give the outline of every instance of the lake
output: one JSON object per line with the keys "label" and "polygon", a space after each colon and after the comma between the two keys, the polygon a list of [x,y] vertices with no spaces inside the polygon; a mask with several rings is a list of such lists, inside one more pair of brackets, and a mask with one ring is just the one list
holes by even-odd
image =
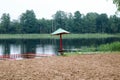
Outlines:
{"label": "lake", "polygon": [[[58,55],[59,45],[59,39],[4,39],[0,40],[0,56],[7,55],[22,54],[27,54],[31,53],[37,55],[44,55],[42,54],[49,55]],[[63,48],[66,49],[70,50],[73,49],[80,49],[82,47],[89,47],[93,46],[96,47],[102,44],[111,43],[115,41],[120,41],[120,38],[103,38],[95,39],[91,38],[93,39],[63,39]],[[25,55],[23,58],[27,58]]]}

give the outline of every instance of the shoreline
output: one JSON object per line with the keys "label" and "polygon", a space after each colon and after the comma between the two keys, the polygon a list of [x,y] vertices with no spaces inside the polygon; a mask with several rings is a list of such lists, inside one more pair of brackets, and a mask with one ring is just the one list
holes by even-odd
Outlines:
{"label": "shoreline", "polygon": [[[59,36],[53,36],[50,34],[0,34],[0,39],[59,39]],[[84,34],[71,34],[63,35],[63,39],[79,39],[84,38],[82,39],[93,38],[99,38],[97,39],[102,38],[110,38],[115,37],[116,38],[120,38],[119,34],[120,36],[119,32],[118,34],[108,34],[104,33],[106,34],[98,33],[86,33]]]}

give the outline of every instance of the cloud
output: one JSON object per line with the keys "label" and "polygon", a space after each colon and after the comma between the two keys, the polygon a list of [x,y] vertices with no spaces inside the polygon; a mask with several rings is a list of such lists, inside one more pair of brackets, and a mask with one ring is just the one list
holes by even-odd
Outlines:
{"label": "cloud", "polygon": [[61,10],[66,12],[70,12],[73,13],[78,10],[82,13],[85,14],[89,12],[105,13],[109,15],[113,15],[115,12],[117,10],[115,5],[113,3],[112,5],[112,0],[107,0],[109,1],[103,0],[0,0],[0,16],[4,13],[10,13],[12,19],[16,19],[19,18],[20,15],[24,12],[29,9],[29,10],[33,9],[37,17],[38,18],[43,18],[41,17],[47,18],[51,18],[52,15],[55,14],[56,11]]}

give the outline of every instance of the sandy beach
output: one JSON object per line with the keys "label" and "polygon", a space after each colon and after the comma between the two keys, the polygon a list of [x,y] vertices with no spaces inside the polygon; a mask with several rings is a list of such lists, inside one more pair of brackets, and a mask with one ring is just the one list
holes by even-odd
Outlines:
{"label": "sandy beach", "polygon": [[0,60],[0,80],[120,80],[120,54],[89,54],[85,55],[81,55],[63,56],[45,57],[34,59],[16,60]]}

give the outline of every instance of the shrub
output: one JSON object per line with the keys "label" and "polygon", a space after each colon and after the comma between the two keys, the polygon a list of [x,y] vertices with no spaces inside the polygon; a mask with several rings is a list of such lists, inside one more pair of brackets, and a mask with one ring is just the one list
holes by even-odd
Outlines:
{"label": "shrub", "polygon": [[120,51],[120,42],[112,42],[114,43],[100,45],[98,48],[99,51]]}

